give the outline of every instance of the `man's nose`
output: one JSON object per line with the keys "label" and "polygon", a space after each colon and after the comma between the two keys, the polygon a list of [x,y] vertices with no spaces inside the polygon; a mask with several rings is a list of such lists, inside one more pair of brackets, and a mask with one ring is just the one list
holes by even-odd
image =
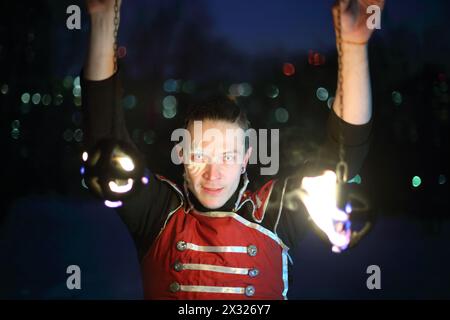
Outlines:
{"label": "man's nose", "polygon": [[204,178],[210,180],[215,180],[220,178],[221,177],[219,165],[214,163],[210,163],[206,165],[203,175]]}

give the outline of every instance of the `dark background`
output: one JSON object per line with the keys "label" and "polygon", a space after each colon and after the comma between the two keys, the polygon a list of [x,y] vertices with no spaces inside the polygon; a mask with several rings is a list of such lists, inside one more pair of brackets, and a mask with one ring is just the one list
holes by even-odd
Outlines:
{"label": "dark background", "polygon": [[[133,245],[126,229],[116,214],[90,195],[82,186],[79,171],[83,140],[80,94],[78,77],[86,54],[89,22],[87,14],[82,10],[82,30],[66,29],[66,6],[78,3],[84,10],[84,1],[3,1],[0,6],[0,131],[2,194],[0,222],[0,297],[24,299],[71,298],[142,298],[139,270]],[[322,140],[330,101],[336,87],[337,66],[334,34],[330,9],[333,2],[289,0],[277,1],[198,0],[124,1],[119,41],[125,90],[123,102],[129,130],[135,142],[146,155],[150,168],[175,180],[180,179],[170,160],[170,132],[180,125],[189,102],[210,92],[229,92],[230,86],[243,89],[238,101],[247,111],[254,128],[281,128],[281,166],[288,169]],[[294,267],[294,285],[289,291],[290,298],[356,299],[405,298],[409,299],[450,298],[450,237],[448,177],[448,138],[450,30],[447,17],[450,7],[449,1],[387,0],[381,29],[374,34],[369,46],[374,108],[374,127],[370,152],[359,174],[361,182],[358,186],[365,194],[377,219],[377,225],[359,246],[341,255],[332,254],[313,232],[300,245]],[[80,265],[82,272],[82,290],[69,291],[66,287],[66,267],[71,264]],[[382,290],[368,290],[366,268],[373,264],[380,266]],[[284,63],[295,65],[295,73],[287,77],[283,72]],[[163,103],[169,94],[178,101],[175,108]],[[412,186],[414,176],[420,177],[420,185]],[[326,90],[325,97],[318,94],[319,87]]]}

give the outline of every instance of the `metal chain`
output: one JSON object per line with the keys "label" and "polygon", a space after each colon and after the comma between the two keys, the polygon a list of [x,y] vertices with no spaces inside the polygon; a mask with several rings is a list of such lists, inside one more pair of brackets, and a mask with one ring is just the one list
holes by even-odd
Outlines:
{"label": "metal chain", "polygon": [[343,61],[342,38],[341,6],[340,4],[340,0],[338,0],[338,7],[336,27],[337,31],[337,38],[338,60],[338,69],[339,107],[339,115],[342,121],[339,121],[339,161],[336,167],[336,172],[337,178],[339,182],[347,182],[348,167],[345,161],[345,151],[343,143],[344,143],[343,128],[342,123],[344,117],[343,82],[343,72],[342,67]]}
{"label": "metal chain", "polygon": [[114,74],[117,70],[117,54],[118,48],[117,41],[119,22],[119,12],[118,1],[120,0],[115,0],[114,11],[114,41],[113,45],[114,55]]}
{"label": "metal chain", "polygon": [[[114,33],[113,52],[114,50],[113,56],[114,68],[113,73],[115,74],[118,69],[118,51],[117,47],[118,47],[117,43],[119,23],[119,6],[118,4],[119,0],[115,0],[114,9]],[[118,108],[120,107],[117,96],[118,92],[118,80],[114,81],[113,94],[114,100],[113,107],[111,115],[112,115],[112,124],[111,129],[113,137],[118,138],[119,134],[119,128],[117,116]]]}

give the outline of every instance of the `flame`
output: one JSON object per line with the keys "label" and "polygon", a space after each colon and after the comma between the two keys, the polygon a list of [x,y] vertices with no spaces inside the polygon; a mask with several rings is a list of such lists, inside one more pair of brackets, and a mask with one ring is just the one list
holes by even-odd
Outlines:
{"label": "flame", "polygon": [[351,229],[338,230],[337,225],[341,225],[349,220],[349,216],[337,207],[337,189],[336,176],[335,172],[327,170],[323,175],[314,177],[303,177],[301,184],[301,189],[299,192],[300,197],[306,208],[311,218],[314,222],[327,236],[333,246],[332,251],[339,252],[347,247],[350,241]]}

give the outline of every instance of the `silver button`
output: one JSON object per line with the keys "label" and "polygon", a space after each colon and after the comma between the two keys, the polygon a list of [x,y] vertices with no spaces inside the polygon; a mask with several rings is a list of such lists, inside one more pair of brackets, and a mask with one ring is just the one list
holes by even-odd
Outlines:
{"label": "silver button", "polygon": [[186,250],[187,249],[187,245],[185,241],[178,241],[177,246],[176,244],[177,250],[182,251]]}
{"label": "silver button", "polygon": [[249,245],[247,249],[247,251],[248,255],[253,256],[251,257],[256,256],[257,252],[257,247],[254,245]]}
{"label": "silver button", "polygon": [[175,292],[174,293],[179,291],[180,289],[181,288],[179,283],[175,282],[173,282],[170,286],[170,288],[169,286],[171,292]]}
{"label": "silver button", "polygon": [[252,269],[250,269],[248,273],[249,276],[251,277],[255,277],[259,274],[259,270],[256,268]]}
{"label": "silver button", "polygon": [[183,270],[183,264],[179,262],[176,262],[174,265],[174,270],[178,272]]}
{"label": "silver button", "polygon": [[248,296],[253,296],[255,294],[255,290],[254,286],[247,286],[245,289],[245,295]]}

